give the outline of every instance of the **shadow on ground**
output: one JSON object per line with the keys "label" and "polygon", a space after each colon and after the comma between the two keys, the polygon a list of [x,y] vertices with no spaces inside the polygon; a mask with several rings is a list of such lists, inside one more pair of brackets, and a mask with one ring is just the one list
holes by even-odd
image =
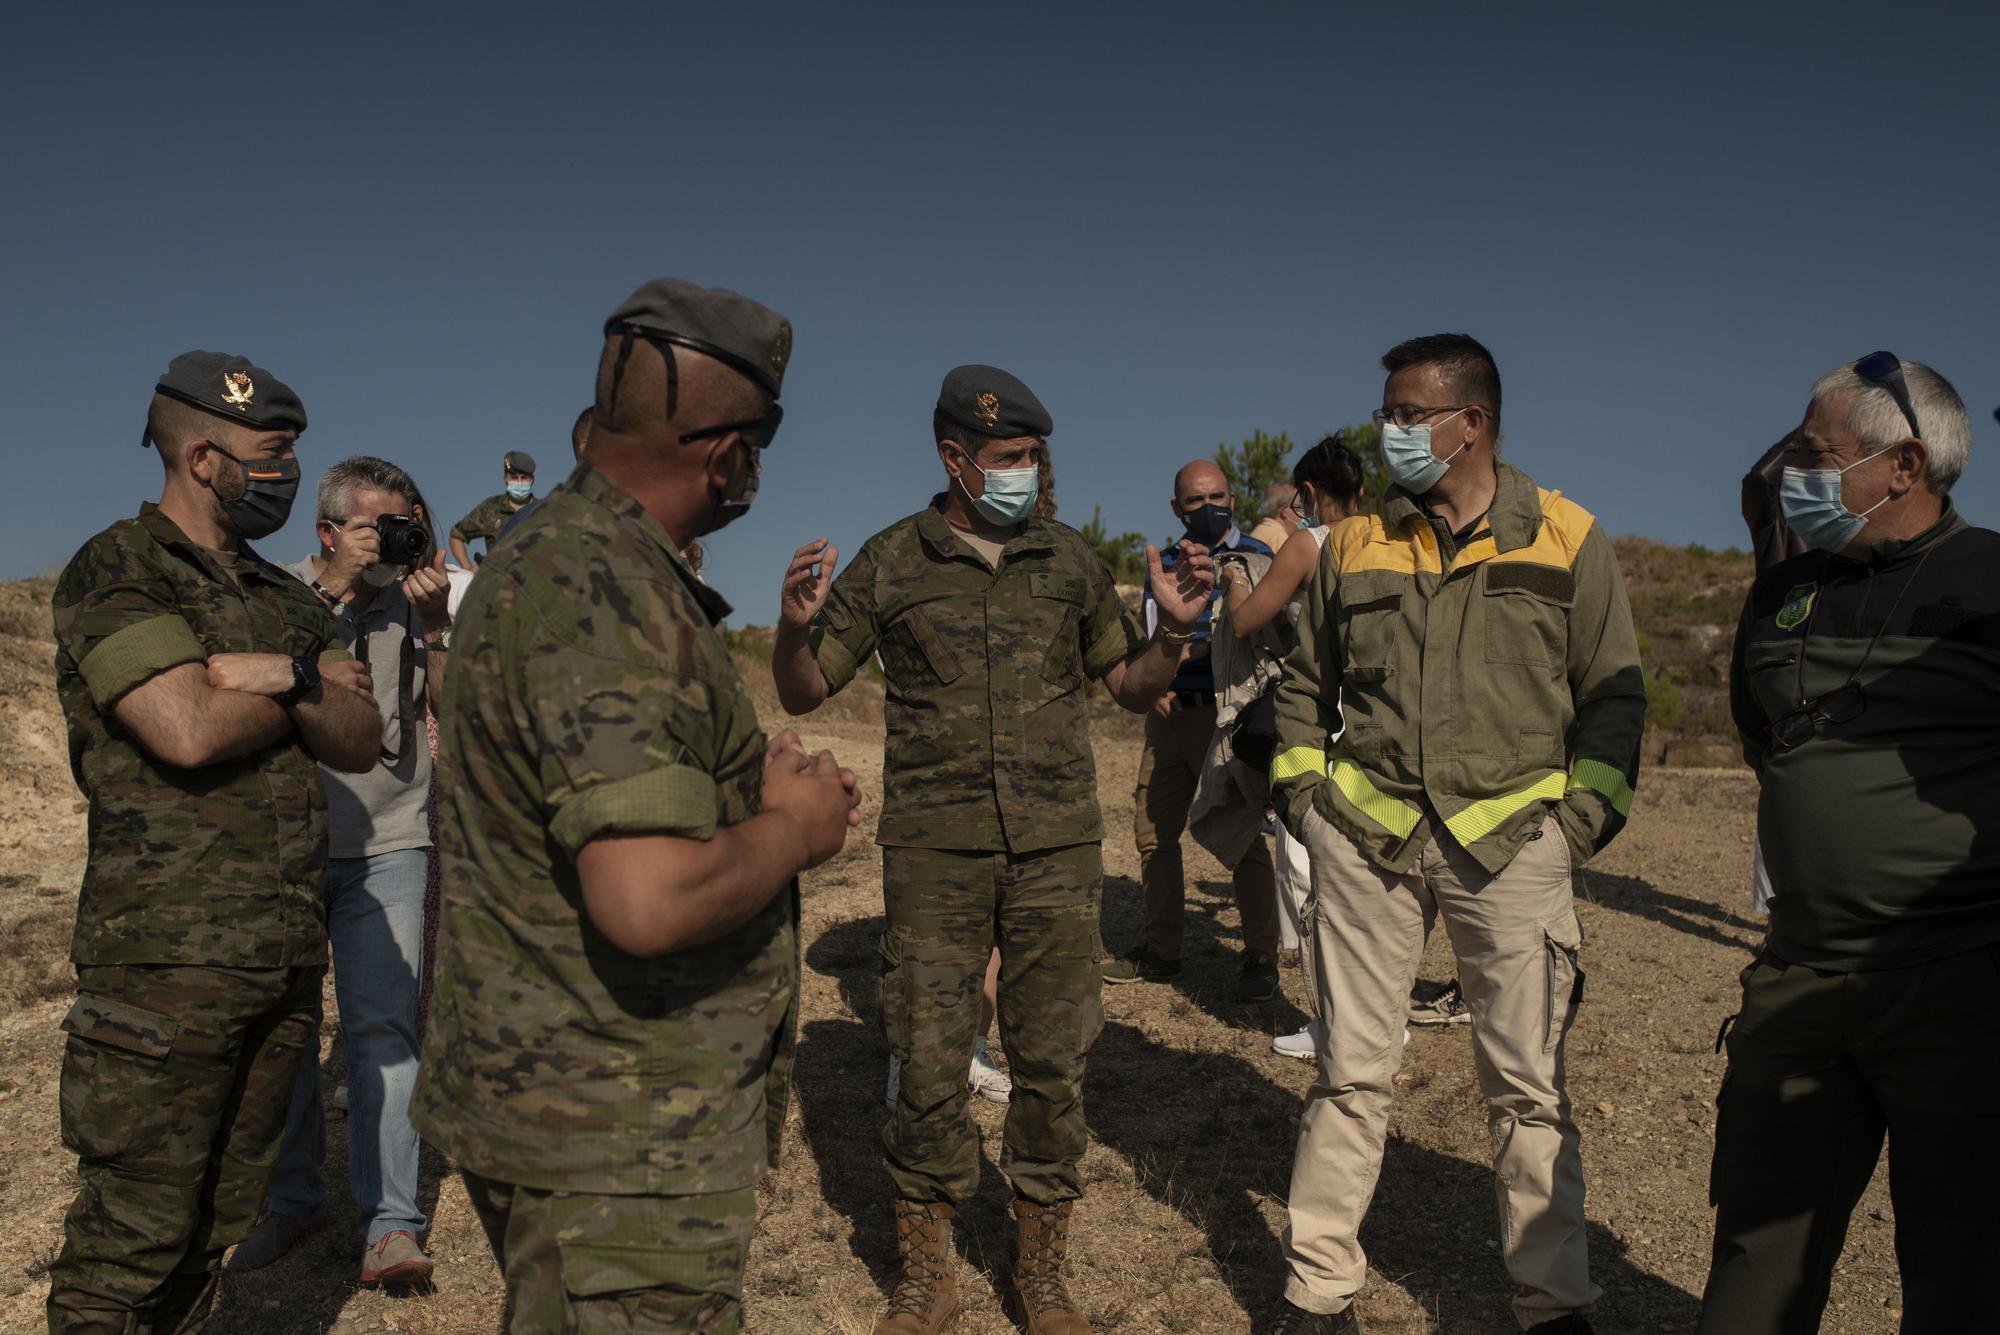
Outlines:
{"label": "shadow on ground", "polygon": [[[207,1335],[267,1335],[274,1330],[321,1331],[332,1329],[357,1288],[361,1248],[348,1182],[348,1123],[345,1116],[330,1111],[326,1119],[326,1154],[322,1167],[326,1191],[325,1226],[301,1241],[290,1253],[265,1269],[240,1275],[226,1271]],[[435,1218],[442,1181],[449,1167],[442,1153],[425,1143],[421,1151],[417,1207],[428,1218]],[[345,1075],[337,1042],[321,1069],[322,1098],[341,1084]],[[425,1288],[383,1291],[392,1299],[404,1299],[429,1291]]]}
{"label": "shadow on ground", "polygon": [[[1765,923],[1714,904],[1665,891],[1640,878],[1587,869],[1582,875],[1587,898],[1604,907],[1643,918],[1709,942],[1736,950],[1755,945],[1767,929]],[[1743,895],[1747,903],[1748,887],[1746,883]]]}

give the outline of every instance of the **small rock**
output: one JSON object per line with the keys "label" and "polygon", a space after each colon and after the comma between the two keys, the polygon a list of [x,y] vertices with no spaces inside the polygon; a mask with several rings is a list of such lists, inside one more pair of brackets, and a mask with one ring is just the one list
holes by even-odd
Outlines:
{"label": "small rock", "polygon": [[1607,1115],[1611,1115],[1614,1111],[1613,1107],[1610,1103],[1601,1101],[1595,1104],[1595,1111],[1600,1114]]}

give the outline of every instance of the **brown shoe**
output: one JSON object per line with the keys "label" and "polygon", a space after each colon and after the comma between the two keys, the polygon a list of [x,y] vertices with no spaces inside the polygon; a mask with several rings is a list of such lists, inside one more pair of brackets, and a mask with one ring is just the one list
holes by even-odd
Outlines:
{"label": "brown shoe", "polygon": [[1062,1274],[1067,1247],[1067,1236],[1074,1204],[1071,1200],[1047,1208],[1016,1197],[1011,1208],[1017,1223],[1017,1248],[1014,1281],[1029,1335],[1089,1335],[1092,1328],[1068,1293]]}
{"label": "brown shoe", "polygon": [[874,1335],[935,1335],[950,1328],[959,1310],[950,1236],[955,1209],[949,1203],[900,1200],[893,1202],[901,1273],[886,1315],[874,1328]]}
{"label": "brown shoe", "polygon": [[421,1250],[410,1232],[398,1229],[388,1233],[364,1251],[361,1263],[359,1281],[363,1286],[406,1286],[426,1283],[432,1278],[433,1262]]}

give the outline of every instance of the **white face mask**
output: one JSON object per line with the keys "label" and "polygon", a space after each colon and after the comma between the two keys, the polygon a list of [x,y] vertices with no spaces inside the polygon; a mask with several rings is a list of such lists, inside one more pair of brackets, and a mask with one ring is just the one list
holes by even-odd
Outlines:
{"label": "white face mask", "polygon": [[362,581],[372,587],[379,589],[394,583],[399,578],[400,571],[398,567],[384,563],[377,563],[362,571],[360,577]]}

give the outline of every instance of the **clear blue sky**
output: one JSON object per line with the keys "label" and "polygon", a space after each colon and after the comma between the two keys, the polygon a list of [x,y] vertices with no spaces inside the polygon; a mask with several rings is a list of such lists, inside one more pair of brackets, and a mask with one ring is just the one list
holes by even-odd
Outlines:
{"label": "clear blue sky", "polygon": [[[1053,410],[1063,518],[1166,534],[1172,471],[1259,427],[1306,440],[1378,403],[1380,351],[1410,334],[1465,329],[1494,349],[1505,377],[1507,449],[1518,463],[1595,511],[1612,532],[1739,546],[1738,477],[1797,417],[1816,373],[1881,346],[1936,365],[1969,400],[1976,452],[1958,498],[1973,520],[2000,524],[2000,157],[2000,9],[1992,5],[1747,6],[921,5],[647,5],[29,6],[10,15],[0,70],[4,395],[12,422],[0,578],[58,568],[89,534],[158,494],[158,463],[136,445],[151,384],[172,354],[195,346],[241,352],[290,381],[308,404],[305,474],[360,451],[400,461],[451,518],[499,488],[502,451],[529,448],[555,483],[571,417],[587,401],[603,316],[639,282],[666,273],[749,293],[795,322],[786,416],[755,512],[712,541],[712,578],[749,622],[770,620],[783,561],[797,543],[825,533],[845,551],[930,496],[938,476],[927,421],[944,370],[986,360],[1021,374]],[[310,544],[310,500],[264,551],[293,560]]]}

